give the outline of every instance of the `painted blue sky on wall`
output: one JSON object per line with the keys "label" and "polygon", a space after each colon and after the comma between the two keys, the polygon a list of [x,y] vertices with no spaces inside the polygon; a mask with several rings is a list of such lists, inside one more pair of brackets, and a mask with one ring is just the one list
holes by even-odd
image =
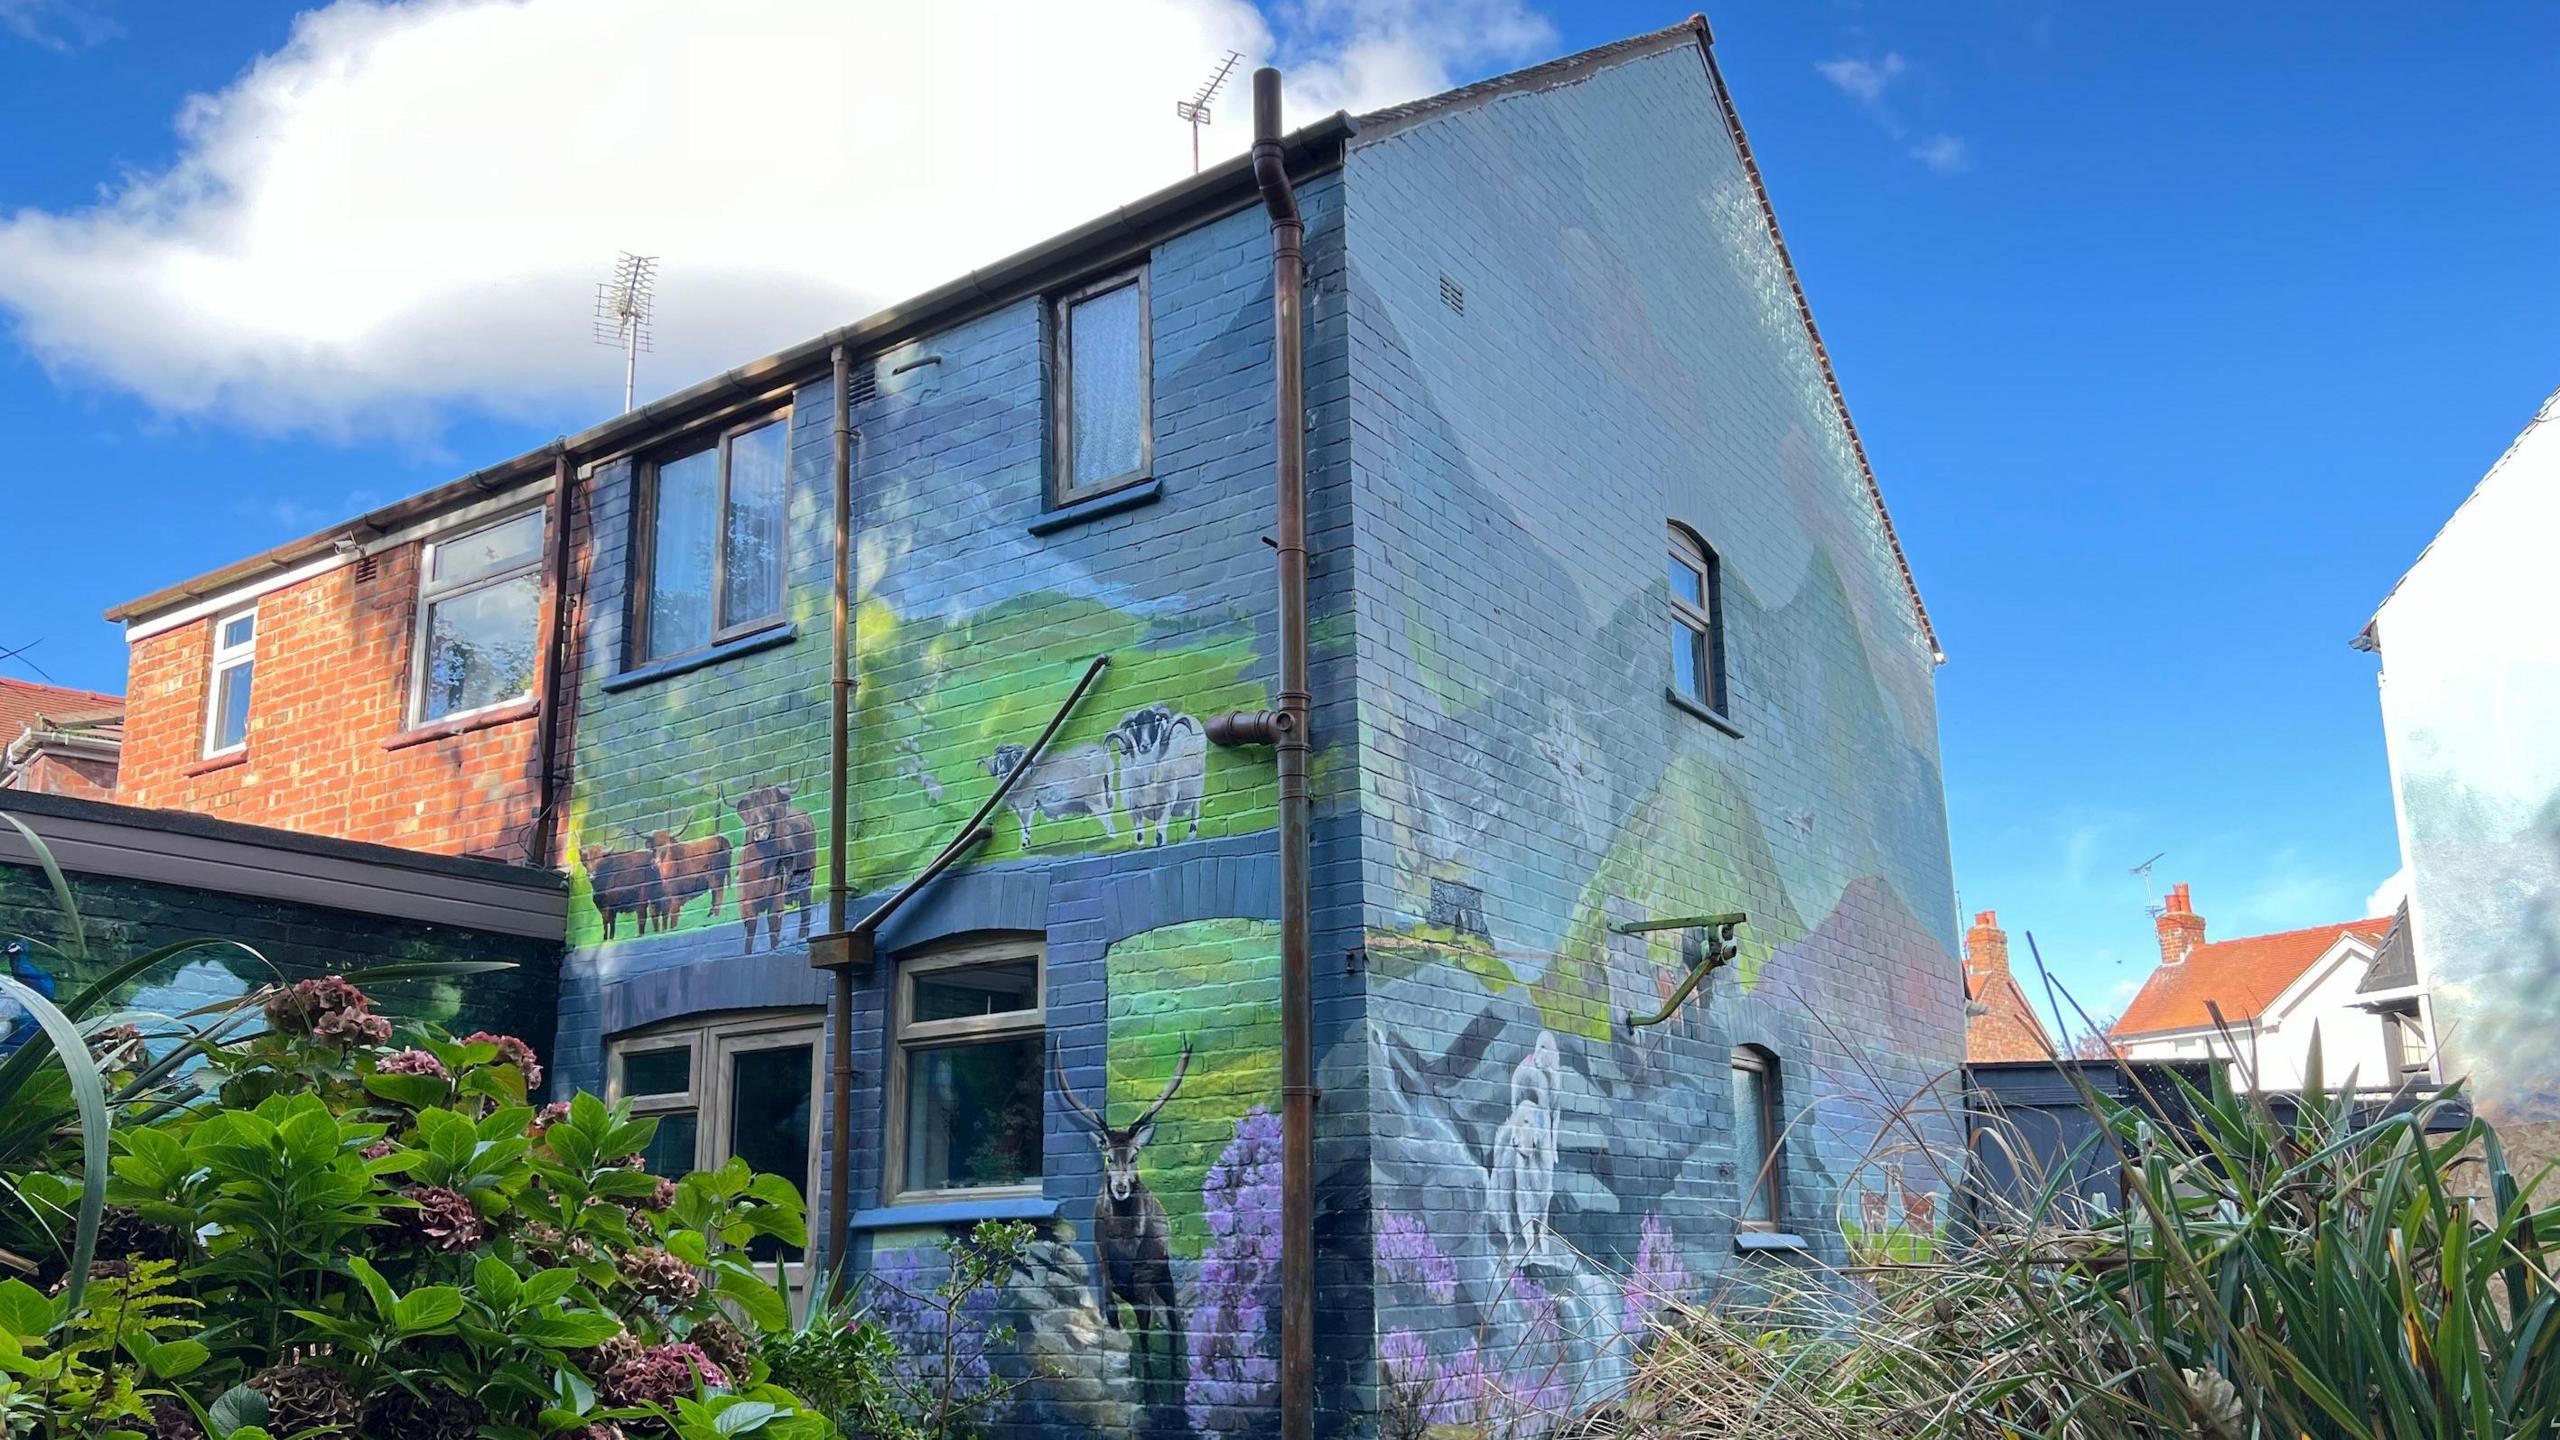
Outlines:
{"label": "painted blue sky on wall", "polygon": [[[2160,880],[2187,879],[2219,935],[2351,916],[2397,864],[2370,663],[2343,642],[2551,385],[2546,344],[2560,313],[2539,258],[2560,198],[2523,184],[2560,115],[2549,73],[2560,13],[2516,1],[2446,16],[2378,6],[2086,10],[2031,1],[1920,12],[1749,2],[1714,7],[1720,53],[1952,662],[1941,675],[1946,784],[1963,902],[2030,930],[2095,1009],[2130,991],[2154,953],[2134,863],[2164,849]],[[0,411],[11,418],[0,650],[33,644],[0,672],[113,689],[124,653],[101,608],[541,442],[607,414],[619,366],[586,342],[587,275],[528,287],[505,258],[563,224],[600,269],[618,245],[664,252],[672,296],[694,275],[692,319],[670,309],[661,391],[941,278],[902,272],[936,258],[781,255],[695,224],[689,199],[597,186],[459,196],[506,220],[447,235],[392,212],[402,243],[354,249],[343,300],[301,323],[405,362],[394,372],[340,364],[284,384],[258,336],[117,297],[182,296],[204,258],[268,242],[206,196],[325,207],[343,189],[277,157],[326,161],[328,152],[231,147],[218,124],[173,125],[193,94],[232,94],[261,56],[398,39],[408,7],[327,12],[295,31],[296,5],[146,6],[135,0],[0,2],[0,132],[39,140],[0,149]],[[1119,0],[1144,47],[1083,45],[1048,57],[1080,125],[1145,127],[1125,171],[1076,174],[1026,240],[1182,174],[1188,136],[1165,106],[1227,42],[1276,56],[1327,103],[1379,103],[1680,19],[1692,6],[1463,0],[1257,13],[1231,0]],[[746,217],[877,212],[966,220],[990,202],[970,163],[876,147],[846,161],[882,184],[817,197],[807,154],[773,146],[769,187],[727,164]],[[558,322],[545,344],[473,344],[430,281]],[[706,41],[675,78],[697,105],[777,87]],[[466,37],[538,64],[571,36],[535,4],[523,29]],[[989,97],[983,74],[918,65],[917,114]],[[387,66],[351,80],[347,116],[415,112]],[[534,113],[512,114],[556,169],[576,137]],[[880,41],[956,56],[975,38],[920,30]],[[1036,96],[1007,81],[991,91],[997,134]],[[732,259],[767,254],[784,273],[739,289]],[[1241,144],[1245,110],[1230,104],[1209,148]],[[769,0],[744,26],[792,24],[788,0]]]}

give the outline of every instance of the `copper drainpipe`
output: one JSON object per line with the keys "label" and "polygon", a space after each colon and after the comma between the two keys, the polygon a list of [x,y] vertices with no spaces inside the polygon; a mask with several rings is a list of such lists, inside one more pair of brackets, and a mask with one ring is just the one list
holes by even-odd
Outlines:
{"label": "copper drainpipe", "polygon": [[542,660],[535,741],[536,810],[527,839],[526,863],[537,868],[553,865],[557,831],[558,724],[562,706],[561,692],[570,668],[562,659],[570,638],[568,615],[571,599],[570,570],[572,562],[571,510],[573,459],[564,444],[555,449],[550,551],[546,578],[550,588],[543,621]]}
{"label": "copper drainpipe", "polygon": [[[834,493],[830,734],[830,879],[828,888],[827,935],[836,936],[845,932],[848,873],[849,728],[852,693],[850,590],[852,439],[850,416],[850,363],[846,348],[839,343],[832,352],[833,456]],[[849,1247],[853,989],[853,965],[835,966],[831,1056],[831,1138],[826,1233],[821,1253],[841,1269]]]}
{"label": "copper drainpipe", "polygon": [[1314,1413],[1313,1157],[1314,1115],[1311,966],[1309,662],[1302,351],[1303,225],[1282,152],[1280,72],[1267,66],[1255,71],[1252,168],[1270,217],[1273,256],[1275,407],[1275,511],[1279,648],[1278,710],[1266,718],[1276,755],[1281,883],[1282,1166],[1280,1440],[1310,1440]]}

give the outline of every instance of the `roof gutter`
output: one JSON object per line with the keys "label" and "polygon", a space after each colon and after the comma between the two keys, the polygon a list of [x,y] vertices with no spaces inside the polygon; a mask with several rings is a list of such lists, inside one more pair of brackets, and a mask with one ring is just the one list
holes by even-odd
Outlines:
{"label": "roof gutter", "polygon": [[[333,551],[341,540],[389,533],[469,498],[538,478],[563,449],[585,464],[632,449],[655,434],[825,374],[837,346],[865,356],[1048,287],[1109,257],[1145,247],[1166,233],[1260,204],[1251,155],[1240,155],[1086,223],[858,321],[725,372],[557,441],[357,518],[107,610],[107,621],[126,623],[289,569]],[[1339,112],[1282,138],[1287,166],[1302,176],[1337,164],[1342,146],[1358,128],[1350,114]]]}

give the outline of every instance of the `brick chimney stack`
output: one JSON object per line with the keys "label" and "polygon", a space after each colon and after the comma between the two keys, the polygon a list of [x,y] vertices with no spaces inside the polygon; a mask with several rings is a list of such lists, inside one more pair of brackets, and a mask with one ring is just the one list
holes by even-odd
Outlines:
{"label": "brick chimney stack", "polygon": [[1966,968],[1975,977],[1990,977],[2007,974],[2008,969],[2008,943],[2005,931],[1999,928],[1995,911],[1985,910],[1977,914],[1965,937]]}
{"label": "brick chimney stack", "polygon": [[2206,942],[2206,920],[2193,911],[2189,885],[2181,882],[2172,888],[2163,911],[2157,918],[2156,926],[2163,965],[2181,965],[2192,950]]}

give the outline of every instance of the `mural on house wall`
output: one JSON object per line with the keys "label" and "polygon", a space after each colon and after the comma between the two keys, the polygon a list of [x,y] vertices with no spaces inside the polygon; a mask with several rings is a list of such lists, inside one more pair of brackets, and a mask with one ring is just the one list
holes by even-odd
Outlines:
{"label": "mural on house wall", "polygon": [[[1377,586],[1361,595],[1359,653],[1379,656],[1360,764],[1367,891],[1368,1027],[1379,1351],[1388,1427],[1470,1422],[1533,1428],[1609,1392],[1663,1298],[1792,1260],[1732,1258],[1754,1176],[1731,1055],[1746,1044],[1778,1057],[1773,1100],[1783,1132],[1774,1221],[1822,1265],[1930,1251],[1962,1138],[1946,1096],[1963,1029],[1929,653],[1760,208],[1693,51],[1684,46],[1527,99],[1498,100],[1363,146],[1350,169],[1354,203],[1374,185],[1398,203],[1365,211],[1350,287],[1357,306],[1354,453]],[[1723,725],[1671,705],[1664,522],[1702,533],[1720,560]],[[1697,954],[1694,932],[1620,933],[1635,921],[1745,911],[1740,953],[1661,1025],[1629,1027],[1672,995]],[[1440,300],[1453,273],[1471,289],[1463,316]],[[1440,238],[1455,223],[1471,240],[1462,256]],[[1419,521],[1400,496],[1434,497]]]}

